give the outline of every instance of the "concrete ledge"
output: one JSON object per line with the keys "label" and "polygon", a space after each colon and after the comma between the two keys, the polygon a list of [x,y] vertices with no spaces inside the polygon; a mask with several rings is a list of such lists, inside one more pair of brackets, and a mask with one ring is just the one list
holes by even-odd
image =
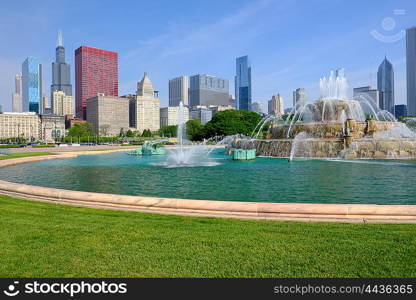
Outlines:
{"label": "concrete ledge", "polygon": [[[122,195],[76,191],[19,184],[0,180],[0,194],[23,199],[86,207],[133,211],[193,216],[272,220],[305,221],[338,222],[367,223],[416,223],[416,205],[386,205],[364,204],[316,204],[294,203],[269,203],[199,200]],[[124,150],[111,150],[109,151],[79,152],[63,153],[51,155],[27,157],[0,161],[0,167],[8,166],[23,163],[62,158],[72,158],[82,154],[99,154]]]}

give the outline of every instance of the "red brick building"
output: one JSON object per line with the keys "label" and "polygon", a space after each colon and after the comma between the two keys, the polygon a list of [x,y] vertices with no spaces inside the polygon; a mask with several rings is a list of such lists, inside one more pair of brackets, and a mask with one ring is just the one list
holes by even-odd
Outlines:
{"label": "red brick building", "polygon": [[98,94],[103,94],[111,96],[118,96],[118,53],[86,46],[82,46],[75,50],[75,87],[76,117],[85,120],[86,118],[86,100]]}

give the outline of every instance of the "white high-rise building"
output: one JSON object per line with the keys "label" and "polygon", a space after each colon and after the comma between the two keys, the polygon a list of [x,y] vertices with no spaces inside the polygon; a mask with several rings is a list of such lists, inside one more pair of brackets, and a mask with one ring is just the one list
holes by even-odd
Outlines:
{"label": "white high-rise building", "polygon": [[189,77],[187,76],[179,76],[181,77],[174,78],[170,80],[169,81],[169,107],[179,106],[179,103],[182,102],[184,106],[189,106]]}
{"label": "white high-rise building", "polygon": [[130,127],[134,128],[140,132],[142,132],[145,130],[156,131],[160,129],[160,100],[157,95],[153,87],[153,85],[146,72],[145,72],[142,80],[138,83],[137,94],[133,96],[130,100]]}
{"label": "white high-rise building", "polygon": [[21,75],[17,74],[15,77],[15,91],[12,95],[12,112],[22,112],[22,90],[21,83],[22,79]]}
{"label": "white high-rise building", "polygon": [[280,116],[284,114],[284,111],[283,100],[279,93],[278,95],[273,95],[271,100],[268,101],[268,113],[269,115]]}
{"label": "white high-rise building", "polygon": [[[168,107],[160,108],[160,127],[165,126],[178,125],[179,123],[179,106],[170,106]],[[184,106],[183,108],[184,118],[184,122],[186,123],[189,119],[189,108]]]}
{"label": "white high-rise building", "polygon": [[62,91],[54,91],[52,94],[52,113],[56,115],[63,115],[74,114],[74,100],[72,96],[67,95]]}

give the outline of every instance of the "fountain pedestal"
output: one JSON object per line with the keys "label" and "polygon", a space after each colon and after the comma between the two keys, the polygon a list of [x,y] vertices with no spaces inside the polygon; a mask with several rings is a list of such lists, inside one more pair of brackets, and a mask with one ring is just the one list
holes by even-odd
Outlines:
{"label": "fountain pedestal", "polygon": [[256,158],[256,149],[233,149],[232,152],[232,159],[235,160],[252,160]]}

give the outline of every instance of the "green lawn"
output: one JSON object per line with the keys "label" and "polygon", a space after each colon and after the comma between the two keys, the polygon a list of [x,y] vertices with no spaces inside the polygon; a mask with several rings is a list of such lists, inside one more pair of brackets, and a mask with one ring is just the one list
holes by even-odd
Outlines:
{"label": "green lawn", "polygon": [[25,157],[36,156],[49,155],[53,153],[47,152],[21,152],[19,153],[12,153],[8,155],[0,155],[0,160],[4,160],[8,159]]}
{"label": "green lawn", "polygon": [[377,225],[259,221],[187,217],[80,208],[13,199],[5,196],[0,196],[0,277],[317,277],[416,277],[416,225]]}

